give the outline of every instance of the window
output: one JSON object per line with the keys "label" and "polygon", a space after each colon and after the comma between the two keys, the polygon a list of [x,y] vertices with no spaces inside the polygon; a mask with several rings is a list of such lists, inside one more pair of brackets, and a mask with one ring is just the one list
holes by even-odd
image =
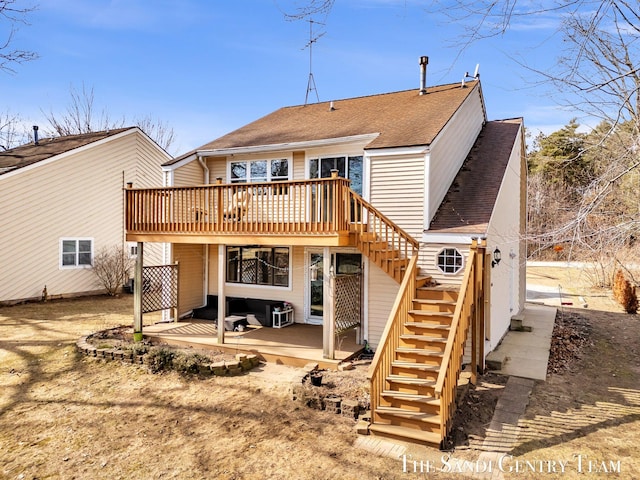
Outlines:
{"label": "window", "polygon": [[230,162],[230,183],[251,183],[277,181],[288,180],[289,176],[289,163],[288,159],[273,159],[269,160],[241,161]]}
{"label": "window", "polygon": [[226,255],[227,259],[227,282],[234,283],[285,287],[289,287],[289,268],[290,256],[288,247],[228,247]]}
{"label": "window", "polygon": [[463,256],[457,249],[453,248],[446,248],[441,250],[437,258],[437,265],[440,270],[441,271],[446,274],[455,274],[461,271],[463,267]]}
{"label": "window", "polygon": [[60,240],[60,264],[61,268],[80,268],[92,266],[93,252],[93,239],[87,238],[64,238]]}
{"label": "window", "polygon": [[127,248],[128,258],[132,259],[136,259],[137,258],[138,250],[138,245],[139,244],[131,242],[127,243]]}
{"label": "window", "polygon": [[331,170],[338,170],[338,176],[344,178],[351,180],[351,189],[362,196],[363,156],[338,156],[336,157],[313,158],[309,160],[309,174],[310,178],[327,178],[331,176]]}

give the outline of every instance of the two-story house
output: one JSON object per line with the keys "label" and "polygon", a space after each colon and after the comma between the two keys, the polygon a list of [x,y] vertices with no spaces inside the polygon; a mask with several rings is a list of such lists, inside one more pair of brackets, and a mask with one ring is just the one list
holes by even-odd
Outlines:
{"label": "two-story house", "polygon": [[[364,340],[377,352],[371,369],[372,431],[438,444],[448,432],[455,401],[455,386],[465,357],[480,370],[487,352],[495,348],[524,302],[524,223],[525,175],[522,119],[488,121],[480,80],[360,97],[282,108],[163,165],[166,188],[127,190],[127,240],[138,242],[140,251],[146,242],[170,242],[170,262],[179,261],[179,314],[190,314],[214,297],[219,341],[224,342],[224,321],[235,298],[285,302],[292,308],[294,324],[317,325],[325,356],[332,359],[340,332],[358,328],[360,343]],[[274,319],[262,317],[262,326],[273,326]]]}

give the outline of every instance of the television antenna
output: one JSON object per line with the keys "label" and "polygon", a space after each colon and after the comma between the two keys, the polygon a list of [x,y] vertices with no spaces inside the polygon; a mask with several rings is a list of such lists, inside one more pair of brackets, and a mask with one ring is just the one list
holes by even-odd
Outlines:
{"label": "television antenna", "polygon": [[313,44],[320,38],[326,34],[324,32],[314,37],[313,32],[313,24],[324,25],[323,23],[317,22],[311,19],[307,20],[310,25],[309,41],[303,49],[309,48],[309,72],[308,83],[305,98],[305,105],[307,105],[310,92],[314,91],[316,95],[317,102],[319,102],[319,98],[315,82],[313,75],[312,62],[313,58],[312,54]]}

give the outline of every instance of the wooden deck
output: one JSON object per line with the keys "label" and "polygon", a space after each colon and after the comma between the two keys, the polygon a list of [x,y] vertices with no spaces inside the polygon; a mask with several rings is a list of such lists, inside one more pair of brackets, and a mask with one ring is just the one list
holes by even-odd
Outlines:
{"label": "wooden deck", "polygon": [[347,331],[341,343],[336,341],[335,360],[323,358],[322,326],[296,324],[280,329],[264,327],[250,327],[242,332],[225,332],[225,344],[218,344],[216,324],[212,321],[192,319],[192,320],[173,323],[160,323],[144,327],[144,335],[154,340],[174,345],[189,346],[203,349],[224,350],[230,353],[251,353],[259,355],[264,361],[293,366],[301,367],[311,362],[319,363],[320,368],[336,369],[340,362],[353,356],[362,350],[362,345],[356,344],[355,330]]}

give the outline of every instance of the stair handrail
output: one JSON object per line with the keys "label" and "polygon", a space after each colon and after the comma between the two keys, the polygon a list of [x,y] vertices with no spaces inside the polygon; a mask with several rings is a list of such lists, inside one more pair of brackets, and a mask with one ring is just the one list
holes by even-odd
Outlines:
{"label": "stair handrail", "polygon": [[[348,186],[348,185],[344,187],[348,188],[348,197],[347,208],[349,208],[349,216],[348,216],[350,223],[355,223],[358,218],[358,212],[364,210],[381,220],[385,225],[389,227],[408,245],[412,247],[411,256],[419,249],[419,242],[415,239],[403,229],[354,191]],[[354,208],[352,211],[350,207],[353,202],[356,205],[360,205],[361,208]],[[407,251],[408,256],[409,256],[409,252]]]}
{"label": "stair handrail", "polygon": [[371,384],[370,398],[372,418],[377,407],[378,398],[383,389],[382,385],[389,374],[393,354],[398,346],[403,327],[403,322],[409,312],[412,308],[416,285],[418,255],[413,255],[410,261],[391,310],[375,354],[367,373],[367,377]]}
{"label": "stair handrail", "polygon": [[440,400],[441,436],[443,440],[448,433],[450,423],[452,419],[453,411],[452,405],[455,401],[455,391],[457,387],[458,375],[462,367],[462,358],[466,336],[472,320],[475,297],[473,285],[475,273],[477,251],[474,244],[470,250],[454,313],[434,390],[434,396]]}

